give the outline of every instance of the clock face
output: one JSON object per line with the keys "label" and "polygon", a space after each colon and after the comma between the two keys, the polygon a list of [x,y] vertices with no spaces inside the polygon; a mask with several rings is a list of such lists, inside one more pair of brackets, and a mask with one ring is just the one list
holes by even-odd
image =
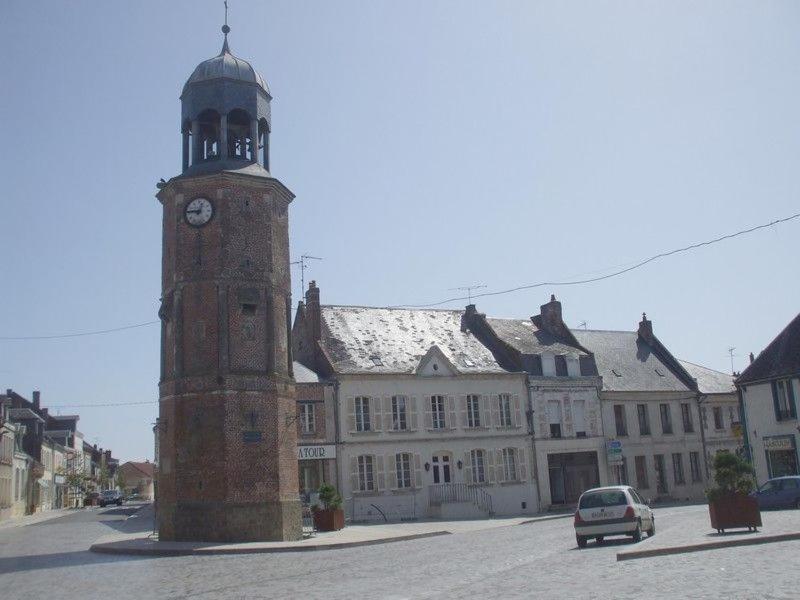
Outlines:
{"label": "clock face", "polygon": [[212,218],[214,210],[210,201],[202,197],[200,198],[196,198],[190,202],[188,204],[185,209],[186,222],[195,227],[200,227],[206,224]]}

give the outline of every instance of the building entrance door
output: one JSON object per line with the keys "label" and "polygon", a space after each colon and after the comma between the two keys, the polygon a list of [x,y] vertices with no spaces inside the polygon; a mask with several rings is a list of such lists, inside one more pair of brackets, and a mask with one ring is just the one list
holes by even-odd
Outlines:
{"label": "building entrance door", "polygon": [[585,490],[599,486],[599,476],[597,452],[578,452],[548,455],[548,465],[550,486],[551,504],[574,504]]}
{"label": "building entrance door", "polygon": [[432,456],[432,464],[433,482],[434,484],[447,483],[451,483],[451,457],[449,453],[439,453]]}

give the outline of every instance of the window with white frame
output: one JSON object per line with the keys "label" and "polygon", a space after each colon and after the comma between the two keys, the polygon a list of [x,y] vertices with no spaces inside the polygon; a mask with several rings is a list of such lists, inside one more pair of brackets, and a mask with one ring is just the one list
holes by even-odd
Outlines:
{"label": "window with white frame", "polygon": [[480,395],[467,395],[467,424],[469,428],[474,428],[481,427],[480,400]]}
{"label": "window with white frame", "polygon": [[499,427],[511,427],[513,424],[512,415],[511,398],[509,394],[499,394]]}
{"label": "window with white frame", "polygon": [[374,478],[374,458],[370,455],[362,455],[357,458],[358,470],[358,479],[359,491],[372,491],[375,489]]}
{"label": "window with white frame", "polygon": [[504,448],[502,451],[503,469],[504,481],[517,481],[517,471],[516,450],[513,448]]}
{"label": "window with white frame", "polygon": [[475,483],[486,483],[485,464],[485,451],[480,449],[476,449],[471,451],[470,455],[471,463],[470,467],[472,472],[472,481]]}
{"label": "window with white frame", "polygon": [[435,395],[430,397],[432,418],[432,425],[433,429],[445,429],[445,397],[441,395]]}
{"label": "window with white frame", "polygon": [[355,398],[355,410],[356,430],[360,432],[371,431],[370,408],[370,398],[368,397],[361,396]]}
{"label": "window with white frame", "polygon": [[311,403],[300,403],[300,412],[301,434],[313,434],[315,431],[315,406]]}
{"label": "window with white frame", "polygon": [[392,396],[392,429],[395,431],[403,431],[407,430],[407,400],[405,396]]}
{"label": "window with white frame", "polygon": [[396,456],[396,471],[397,487],[403,489],[412,487],[412,474],[411,467],[412,455],[409,453],[398,453]]}

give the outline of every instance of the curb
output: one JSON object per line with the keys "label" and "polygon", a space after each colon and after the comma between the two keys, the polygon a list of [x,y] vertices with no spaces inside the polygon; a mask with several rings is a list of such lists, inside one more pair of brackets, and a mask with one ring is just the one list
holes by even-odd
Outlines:
{"label": "curb", "polygon": [[531,524],[546,521],[561,519],[573,518],[575,513],[571,512],[566,514],[561,514],[538,517],[523,521],[515,525],[518,526]]}
{"label": "curb", "polygon": [[132,547],[126,546],[126,542],[108,542],[94,544],[88,549],[92,552],[106,554],[144,556],[200,556],[299,552],[330,550],[367,546],[448,535],[452,535],[448,530],[426,533],[371,540],[300,546],[268,547],[257,548],[251,547],[226,547],[222,544],[208,547],[185,548],[173,547],[159,548],[154,546],[148,547]]}
{"label": "curb", "polygon": [[631,551],[617,554],[617,561],[631,560],[659,556],[689,553],[711,550],[730,547],[756,545],[796,540],[800,540],[800,533],[788,533],[752,538],[734,539],[730,540],[705,543],[652,549],[652,550]]}

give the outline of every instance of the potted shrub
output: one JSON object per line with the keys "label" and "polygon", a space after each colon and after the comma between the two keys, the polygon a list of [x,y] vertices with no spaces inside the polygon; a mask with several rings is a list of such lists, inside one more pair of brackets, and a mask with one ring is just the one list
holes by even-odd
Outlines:
{"label": "potted shrub", "polygon": [[344,528],[344,512],[342,508],[342,500],[335,487],[329,484],[323,484],[319,489],[319,500],[322,504],[322,508],[316,505],[312,507],[313,519],[316,530],[321,531],[336,531]]}
{"label": "potted shrub", "polygon": [[725,529],[746,527],[751,531],[762,525],[760,512],[756,499],[748,495],[754,487],[753,470],[749,462],[734,454],[727,452],[718,452],[714,458],[713,464],[715,485],[707,491],[711,523],[718,533],[724,533]]}

